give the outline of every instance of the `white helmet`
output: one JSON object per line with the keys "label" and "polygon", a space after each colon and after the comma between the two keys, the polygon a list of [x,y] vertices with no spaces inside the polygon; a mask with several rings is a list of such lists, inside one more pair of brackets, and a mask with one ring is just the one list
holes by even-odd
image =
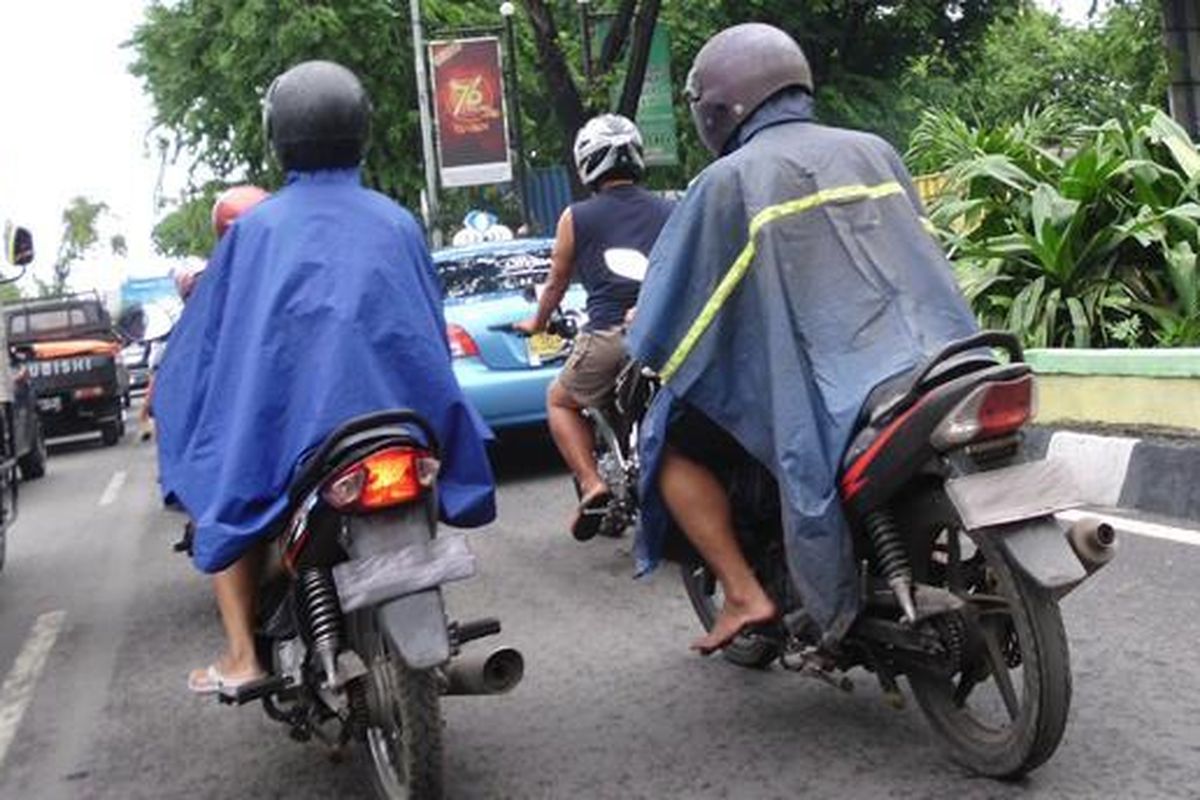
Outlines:
{"label": "white helmet", "polygon": [[602,177],[615,170],[620,170],[622,177],[640,178],[645,168],[644,149],[641,135],[636,125],[626,117],[615,114],[603,114],[588,121],[578,132],[574,147],[574,158],[579,176],[583,184],[593,188]]}

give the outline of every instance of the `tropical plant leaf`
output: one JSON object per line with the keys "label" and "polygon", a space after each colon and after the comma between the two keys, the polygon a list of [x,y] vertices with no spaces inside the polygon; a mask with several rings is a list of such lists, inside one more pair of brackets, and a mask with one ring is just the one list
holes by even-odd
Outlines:
{"label": "tropical plant leaf", "polygon": [[1187,177],[1189,181],[1196,181],[1200,176],[1200,154],[1184,129],[1169,116],[1157,108],[1147,127],[1148,136],[1151,140],[1163,145],[1169,150],[1175,162]]}

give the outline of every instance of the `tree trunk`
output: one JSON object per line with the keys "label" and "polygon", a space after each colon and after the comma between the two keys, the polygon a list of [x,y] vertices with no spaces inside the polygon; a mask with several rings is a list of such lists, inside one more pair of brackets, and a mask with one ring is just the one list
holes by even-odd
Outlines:
{"label": "tree trunk", "polygon": [[582,197],[585,192],[573,167],[573,144],[575,135],[585,122],[587,115],[580,93],[558,42],[558,31],[551,11],[543,0],[523,0],[534,30],[541,70],[547,81],[557,114],[565,132],[562,151],[571,181],[573,196]]}
{"label": "tree trunk", "polygon": [[626,43],[638,0],[622,0],[608,34],[605,38],[597,65],[596,74],[601,75],[608,73],[618,61]]}
{"label": "tree trunk", "polygon": [[647,67],[649,54],[662,0],[644,0],[635,25],[628,70],[617,112],[631,119],[635,119],[641,95]]}
{"label": "tree trunk", "polygon": [[[551,9],[545,0],[523,0],[535,34],[540,68],[549,88],[555,111],[566,134],[562,146],[563,161],[567,165],[574,196],[581,197],[586,193],[574,169],[573,143],[576,134],[590,116],[558,40],[559,34]],[[661,0],[643,0],[630,47],[629,69],[623,89],[618,111],[631,119],[635,117],[644,81],[653,34],[661,6]],[[605,41],[595,73],[602,76],[616,67],[637,7],[637,0],[622,0],[613,27]]]}

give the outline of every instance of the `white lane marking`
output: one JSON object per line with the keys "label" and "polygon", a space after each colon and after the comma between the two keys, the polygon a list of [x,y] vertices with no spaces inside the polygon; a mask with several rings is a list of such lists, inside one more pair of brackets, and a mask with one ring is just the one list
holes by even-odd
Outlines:
{"label": "white lane marking", "polygon": [[0,690],[0,764],[2,764],[24,714],[32,698],[33,692],[51,650],[61,630],[65,616],[65,611],[57,610],[41,614],[35,622],[30,634],[17,657],[13,667]]}
{"label": "white lane marking", "polygon": [[1110,524],[1118,531],[1171,541],[1200,547],[1200,531],[1186,529],[1119,516],[1101,514],[1084,510],[1069,510],[1057,513],[1059,518],[1067,522],[1073,522],[1086,517],[1098,518]]}
{"label": "white lane marking", "polygon": [[1047,459],[1059,458],[1069,464],[1077,485],[1082,492],[1082,498],[1092,505],[1114,507],[1118,505],[1136,439],[1083,434],[1067,431],[1058,431],[1053,434],[1047,453]]}
{"label": "white lane marking", "polygon": [[127,472],[123,470],[119,470],[113,474],[99,501],[99,506],[107,506],[112,504],[116,499],[127,478]]}

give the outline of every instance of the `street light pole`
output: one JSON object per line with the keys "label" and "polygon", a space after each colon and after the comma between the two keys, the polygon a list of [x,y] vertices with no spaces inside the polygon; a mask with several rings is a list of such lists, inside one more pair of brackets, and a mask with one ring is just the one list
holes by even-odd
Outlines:
{"label": "street light pole", "polygon": [[523,128],[520,106],[519,76],[517,66],[517,55],[514,20],[515,8],[514,3],[506,1],[498,8],[503,18],[508,56],[507,60],[509,108],[511,118],[510,123],[510,131],[513,149],[515,151],[514,176],[520,205],[522,224],[527,228],[530,222],[525,174]]}
{"label": "street light pole", "polygon": [[439,215],[439,206],[436,167],[436,154],[434,146],[432,117],[428,85],[428,76],[425,57],[425,46],[420,7],[420,0],[410,0],[411,23],[420,120],[422,137],[426,184],[426,200],[428,208],[428,218],[426,222],[434,246],[440,246],[441,232],[436,226]]}

